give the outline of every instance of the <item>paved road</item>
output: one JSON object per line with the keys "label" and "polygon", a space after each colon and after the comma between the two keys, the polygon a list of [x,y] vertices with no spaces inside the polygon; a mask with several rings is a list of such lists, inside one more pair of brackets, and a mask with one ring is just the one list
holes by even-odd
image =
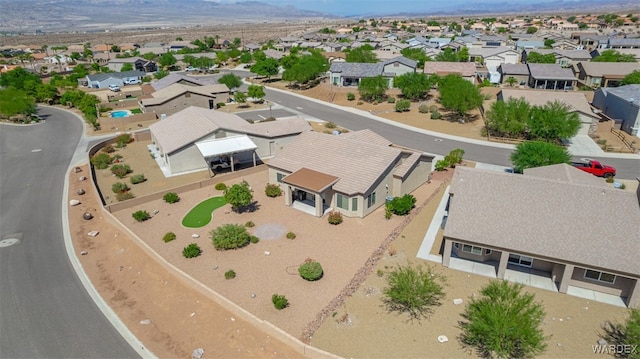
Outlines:
{"label": "paved road", "polygon": [[140,357],[115,329],[102,313],[85,290],[71,265],[64,246],[61,209],[64,178],[82,131],[82,124],[64,111],[46,108],[40,111],[46,118],[46,124],[24,127],[0,126],[0,240],[8,238],[12,234],[19,233],[20,243],[0,248],[0,358],[132,358]]}
{"label": "paved road", "polygon": [[[321,103],[278,91],[266,89],[266,99],[286,107],[293,111],[309,115],[321,119],[334,122],[339,125],[352,130],[370,129],[382,135],[393,143],[435,154],[444,155],[456,148],[461,148],[465,150],[465,158],[474,161],[505,166],[512,166],[509,157],[512,150],[498,144],[488,145],[478,144],[457,140],[449,139],[444,136],[432,136],[375,120],[357,113],[340,109]],[[602,158],[595,156],[591,157],[617,168],[618,178],[633,179],[640,176],[640,157],[630,158]]]}

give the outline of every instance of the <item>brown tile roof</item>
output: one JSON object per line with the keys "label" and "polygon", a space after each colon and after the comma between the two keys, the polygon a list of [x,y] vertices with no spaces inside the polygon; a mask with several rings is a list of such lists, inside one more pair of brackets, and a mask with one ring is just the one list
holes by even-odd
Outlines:
{"label": "brown tile roof", "polygon": [[455,74],[459,74],[464,77],[475,76],[476,72],[476,68],[474,62],[440,62],[428,61],[424,63],[424,74],[436,74],[440,75]]}
{"label": "brown tile roof", "polygon": [[[444,235],[453,239],[458,239],[492,247],[510,250],[523,254],[582,265],[604,270],[624,273],[640,277],[640,262],[636,259],[640,246],[640,207],[635,192],[583,184],[582,180],[564,181],[561,173],[554,179],[479,170],[465,167],[456,167],[450,190],[452,198]],[[561,172],[567,168],[557,167]]]}
{"label": "brown tile roof", "polygon": [[293,141],[286,146],[281,152],[268,162],[269,166],[293,173],[304,167],[316,171],[339,177],[338,183],[334,184],[333,189],[347,195],[366,194],[381,177],[385,173],[392,169],[397,163],[401,155],[401,150],[387,146],[364,142],[340,135],[331,135],[314,132],[303,132]]}
{"label": "brown tile roof", "polygon": [[151,93],[153,98],[144,99],[141,101],[145,106],[150,105],[155,105],[165,103],[187,92],[215,98],[217,94],[225,94],[230,92],[227,86],[223,84],[210,85],[204,86],[194,86],[184,85],[177,83],[173,84],[155,92]]}
{"label": "brown tile roof", "polygon": [[283,178],[283,181],[288,184],[301,188],[310,190],[317,193],[320,193],[333,184],[340,178],[306,168],[301,168],[301,169]]}
{"label": "brown tile roof", "polygon": [[507,89],[500,90],[503,100],[523,98],[532,106],[543,106],[552,101],[558,101],[568,106],[574,110],[594,118],[600,118],[594,114],[584,94],[577,92],[552,92],[544,90],[529,90]]}
{"label": "brown tile roof", "polygon": [[220,129],[251,135],[268,138],[278,137],[300,133],[311,129],[310,125],[304,120],[300,118],[294,118],[251,124],[235,114],[191,106],[164,119],[149,126],[150,130],[162,147],[165,153],[169,154],[202,138]]}
{"label": "brown tile roof", "polygon": [[566,164],[555,164],[557,165],[552,165],[526,169],[524,170],[524,174],[529,176],[569,183],[589,185],[594,186],[607,187],[603,180],[584,171],[576,171],[573,166]]}
{"label": "brown tile roof", "polygon": [[365,129],[363,130],[355,131],[346,133],[341,135],[343,137],[362,142],[366,142],[382,146],[391,146],[392,142],[381,136],[373,131],[369,129]]}
{"label": "brown tile roof", "polygon": [[631,73],[636,70],[640,70],[640,63],[634,62],[625,63],[623,62],[581,62],[580,65],[584,70],[587,75],[594,77],[600,77],[605,76],[609,77],[614,76],[621,76],[623,77]]}
{"label": "brown tile roof", "polygon": [[396,177],[404,178],[415,166],[418,162],[420,160],[421,154],[416,152],[413,152],[407,157],[403,159],[401,164],[397,166],[393,174]]}

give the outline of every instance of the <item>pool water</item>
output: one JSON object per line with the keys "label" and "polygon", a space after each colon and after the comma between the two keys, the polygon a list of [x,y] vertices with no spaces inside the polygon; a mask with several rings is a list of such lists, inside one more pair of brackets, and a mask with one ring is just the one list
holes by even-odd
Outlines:
{"label": "pool water", "polygon": [[130,113],[129,111],[114,111],[111,113],[111,117],[114,118],[122,118],[127,117],[131,114]]}

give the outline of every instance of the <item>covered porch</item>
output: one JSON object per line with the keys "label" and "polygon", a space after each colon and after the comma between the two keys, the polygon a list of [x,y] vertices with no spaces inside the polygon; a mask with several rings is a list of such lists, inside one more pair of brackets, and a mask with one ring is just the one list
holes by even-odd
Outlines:
{"label": "covered porch", "polygon": [[234,172],[236,164],[240,162],[246,161],[246,154],[250,153],[254,168],[256,165],[256,160],[255,149],[257,149],[257,145],[246,135],[237,136],[208,140],[195,143],[196,146],[210,169],[213,169],[212,162],[221,161],[227,157],[229,158],[227,163],[231,171]]}
{"label": "covered porch", "polygon": [[340,178],[306,168],[302,168],[297,171],[290,174],[282,179],[282,182],[286,184],[284,190],[285,204],[313,215],[317,217],[322,217],[325,213],[329,211],[333,195],[331,188]]}

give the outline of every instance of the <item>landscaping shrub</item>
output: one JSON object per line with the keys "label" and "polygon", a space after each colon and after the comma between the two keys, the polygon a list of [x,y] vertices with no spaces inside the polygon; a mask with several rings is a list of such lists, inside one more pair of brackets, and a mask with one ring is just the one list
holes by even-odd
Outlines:
{"label": "landscaping shrub", "polygon": [[415,268],[408,266],[400,266],[391,271],[388,275],[387,280],[388,286],[382,291],[385,295],[384,303],[388,310],[399,312],[406,312],[413,318],[426,317],[433,312],[433,307],[441,305],[441,301],[445,296],[441,282],[444,282],[445,278],[433,272],[429,266],[425,271],[421,266]]}
{"label": "landscaping shrub", "polygon": [[220,102],[216,103],[217,110],[218,109],[226,105],[224,102]]}
{"label": "landscaping shrub", "polygon": [[116,139],[116,146],[117,148],[121,148],[126,147],[127,144],[133,141],[132,137],[128,134],[121,134],[123,135],[119,135]]}
{"label": "landscaping shrub", "polygon": [[343,218],[341,213],[336,211],[331,211],[328,216],[328,221],[330,224],[337,225],[343,222]]}
{"label": "landscaping shrub", "polygon": [[442,171],[446,169],[449,165],[448,161],[442,159],[437,161],[435,167],[436,171]]}
{"label": "landscaping shrub", "polygon": [[250,244],[250,235],[244,226],[236,224],[227,224],[218,227],[210,232],[210,236],[215,248],[218,250],[227,250],[240,248]]}
{"label": "landscaping shrub", "polygon": [[429,111],[429,107],[425,104],[421,104],[423,105],[420,105],[418,109],[419,113],[428,113]]}
{"label": "landscaping shrub", "polygon": [[395,107],[395,111],[398,112],[406,112],[410,110],[410,108],[411,104],[409,100],[400,100],[396,102]]}
{"label": "landscaping shrub", "polygon": [[129,165],[125,164],[116,164],[111,167],[111,171],[116,177],[120,178],[124,178],[127,174],[132,172],[132,171]]}
{"label": "landscaping shrub", "polygon": [[112,158],[114,162],[116,162],[121,159],[123,158],[123,156],[119,154],[115,154]]}
{"label": "landscaping shrub", "polygon": [[435,111],[431,113],[431,119],[436,120],[441,118],[441,114],[437,111]]}
{"label": "landscaping shrub", "polygon": [[265,193],[267,196],[272,198],[280,196],[282,194],[282,190],[281,189],[278,185],[268,183],[265,188]]}
{"label": "landscaping shrub", "polygon": [[177,193],[172,192],[168,192],[170,193],[167,193],[163,196],[163,200],[167,203],[172,204],[177,202],[181,199],[180,198]]}
{"label": "landscaping shrub", "polygon": [[145,210],[138,210],[132,214],[133,217],[136,221],[141,222],[145,221],[151,218],[150,214]]}
{"label": "landscaping shrub", "polygon": [[129,189],[126,183],[122,182],[117,182],[112,185],[112,191],[115,193],[123,193],[129,190]]}
{"label": "landscaping shrub", "polygon": [[103,113],[106,112],[108,112],[113,110],[113,108],[104,106],[105,105],[101,105],[99,108],[99,111]]}
{"label": "landscaping shrub", "polygon": [[99,152],[92,156],[90,161],[94,166],[95,168],[100,169],[104,169],[108,168],[111,163],[112,163],[113,159],[109,154],[103,152]]}
{"label": "landscaping shrub", "polygon": [[329,129],[335,129],[337,126],[334,122],[330,121],[326,123],[325,122],[325,127]]}
{"label": "landscaping shrub", "polygon": [[172,232],[167,232],[163,237],[163,241],[166,243],[172,241],[176,239],[176,234]]}
{"label": "landscaping shrub", "polygon": [[612,183],[614,182],[614,178],[612,177],[608,177],[604,180],[608,183]]}
{"label": "landscaping shrub", "polygon": [[245,227],[250,228],[254,227],[255,226],[254,222],[250,221],[248,221],[245,223]]}
{"label": "landscaping shrub", "polygon": [[458,148],[451,151],[450,152],[446,157],[445,155],[445,160],[448,162],[449,166],[453,168],[457,164],[461,163],[463,159],[463,156],[465,152],[463,149]]}
{"label": "landscaping shrub", "polygon": [[247,181],[243,181],[239,184],[235,184],[227,188],[224,192],[224,198],[226,202],[232,205],[232,210],[238,213],[240,213],[248,206],[252,203],[253,199],[253,192]]}
{"label": "landscaping shrub", "polygon": [[135,197],[131,192],[127,191],[126,192],[118,193],[117,192],[116,197],[117,201],[123,201],[134,198]]}
{"label": "landscaping shrub", "polygon": [[222,191],[226,190],[227,187],[225,183],[217,183],[214,188],[217,190]]}
{"label": "landscaping shrub", "polygon": [[260,241],[259,237],[255,236],[256,235],[251,235],[250,238],[250,242],[254,244],[259,242]]}
{"label": "landscaping shrub", "polygon": [[432,105],[430,106],[429,107],[429,112],[433,113],[438,111],[438,107],[436,105]]}
{"label": "landscaping shrub", "polygon": [[112,153],[116,151],[116,150],[113,145],[109,144],[102,148],[101,151],[102,151],[106,153]]}
{"label": "landscaping shrub", "polygon": [[356,97],[354,93],[349,92],[348,94],[347,92],[347,99],[348,101],[352,101],[355,100]]}
{"label": "landscaping shrub", "polygon": [[323,271],[322,267],[320,263],[309,258],[298,268],[298,272],[302,278],[308,281],[315,281],[321,279],[323,276]]}
{"label": "landscaping shrub", "polygon": [[290,304],[284,295],[274,294],[272,296],[272,302],[277,310],[281,310],[285,308]]}
{"label": "landscaping shrub", "polygon": [[415,207],[416,199],[413,195],[409,194],[405,194],[404,196],[400,197],[395,197],[391,202],[387,203],[387,207],[393,214],[400,215],[406,215]]}
{"label": "landscaping shrub", "polygon": [[230,269],[224,273],[225,279],[232,279],[236,277],[236,272],[234,270]]}
{"label": "landscaping shrub", "polygon": [[392,96],[391,96],[387,98],[387,102],[390,103],[394,103],[396,102],[396,98]]}
{"label": "landscaping shrub", "polygon": [[287,240],[288,239],[291,239],[292,240],[296,238],[296,234],[292,232],[288,232],[286,235]]}
{"label": "landscaping shrub", "polygon": [[143,182],[146,181],[144,174],[136,174],[138,175],[133,175],[130,179],[131,183],[134,184],[138,184]]}
{"label": "landscaping shrub", "polygon": [[200,247],[195,243],[190,243],[187,247],[183,248],[183,249],[182,253],[185,258],[192,258],[196,257],[200,255],[201,251]]}

